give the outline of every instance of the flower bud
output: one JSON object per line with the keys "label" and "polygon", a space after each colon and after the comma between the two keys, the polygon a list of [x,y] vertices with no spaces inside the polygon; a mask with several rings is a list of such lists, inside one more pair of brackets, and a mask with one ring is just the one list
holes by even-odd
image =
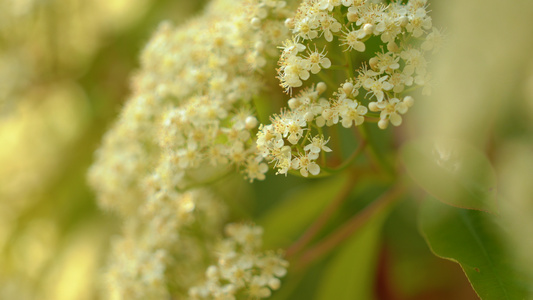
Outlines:
{"label": "flower bud", "polygon": [[299,100],[295,98],[291,98],[288,102],[289,107],[293,110],[299,107],[301,104]]}
{"label": "flower bud", "polygon": [[318,117],[317,117],[315,121],[316,121],[316,125],[319,127],[323,127],[324,126],[326,122],[324,118],[325,117],[320,116]]}
{"label": "flower bud", "polygon": [[310,122],[314,120],[314,114],[310,112],[308,112],[304,115],[304,119],[308,122]]}
{"label": "flower bud", "polygon": [[363,26],[363,31],[364,31],[366,35],[371,35],[373,32],[374,28],[375,27],[371,24],[368,23]]}
{"label": "flower bud", "polygon": [[329,119],[333,117],[333,111],[330,109],[325,109],[322,114],[322,115],[325,119]]}
{"label": "flower bud", "polygon": [[279,279],[274,277],[275,278],[271,278],[268,283],[269,287],[273,289],[274,290],[276,290],[280,288],[281,283]]}
{"label": "flower bud", "polygon": [[287,18],[284,23],[285,26],[289,29],[293,29],[294,27],[294,20],[291,18]]}
{"label": "flower bud", "polygon": [[369,63],[370,67],[374,70],[377,70],[378,68],[378,58],[376,57],[372,57],[369,61]]}
{"label": "flower bud", "polygon": [[386,119],[381,119],[378,123],[378,127],[381,129],[386,129],[388,125],[388,120]]}
{"label": "flower bud", "polygon": [[408,23],[408,18],[405,16],[403,16],[399,18],[399,23],[401,27],[405,27]]}
{"label": "flower bud", "polygon": [[414,104],[414,98],[410,96],[406,96],[403,100],[403,101],[407,107],[412,107]]}
{"label": "flower bud", "polygon": [[399,48],[397,44],[393,41],[392,41],[387,44],[387,50],[391,52],[398,52],[399,50]]}
{"label": "flower bud", "polygon": [[377,102],[370,102],[368,106],[369,110],[375,112],[379,111],[380,110],[378,105]]}
{"label": "flower bud", "polygon": [[261,22],[259,18],[255,17],[251,19],[251,25],[256,28],[260,26],[261,24]]}
{"label": "flower bud", "polygon": [[323,82],[319,82],[316,87],[316,91],[320,94],[321,94],[326,91],[327,87],[327,85]]}
{"label": "flower bud", "polygon": [[351,22],[355,22],[359,19],[357,14],[352,12],[348,12],[347,17],[348,21]]}
{"label": "flower bud", "polygon": [[248,116],[245,120],[245,125],[246,129],[252,129],[257,127],[258,123],[257,119],[253,116]]}
{"label": "flower bud", "polygon": [[209,266],[206,271],[206,277],[211,278],[216,278],[218,275],[218,269],[217,267],[212,265],[213,266]]}
{"label": "flower bud", "polygon": [[350,82],[345,82],[342,87],[342,88],[346,95],[351,95],[352,92],[354,87],[352,83]]}

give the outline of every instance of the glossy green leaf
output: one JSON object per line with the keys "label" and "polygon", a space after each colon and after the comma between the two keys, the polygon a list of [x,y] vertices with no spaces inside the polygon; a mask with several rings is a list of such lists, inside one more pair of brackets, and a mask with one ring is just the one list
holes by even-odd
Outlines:
{"label": "glossy green leaf", "polygon": [[455,207],[473,209],[491,212],[496,212],[495,194],[496,190],[496,177],[493,169],[488,159],[482,152],[467,144],[453,140],[441,140],[437,141],[417,140],[406,143],[401,150],[401,158],[410,176],[425,190],[440,201]]}
{"label": "glossy green leaf", "polygon": [[494,215],[485,212],[458,208],[446,205],[434,199],[428,199],[423,203],[419,218],[420,229],[433,253],[438,256],[456,262],[460,264],[477,294],[484,300],[507,300],[526,299],[526,285],[519,273],[512,265],[512,261],[505,249],[505,242],[500,238],[501,230]]}
{"label": "glossy green leaf", "polygon": [[364,299],[373,299],[373,292],[376,268],[379,251],[381,232],[382,227],[385,220],[390,211],[390,207],[375,215],[348,240],[339,250],[328,264],[328,266],[325,270],[323,279],[319,288],[316,299],[323,300],[328,300],[332,299],[341,300]]}
{"label": "glossy green leaf", "polygon": [[275,247],[286,246],[295,241],[299,234],[303,232],[321,212],[342,188],[349,178],[343,174],[319,181],[315,184],[307,185],[289,194],[285,198],[281,200],[277,206],[267,212],[257,223],[265,229],[263,238],[265,247]]}

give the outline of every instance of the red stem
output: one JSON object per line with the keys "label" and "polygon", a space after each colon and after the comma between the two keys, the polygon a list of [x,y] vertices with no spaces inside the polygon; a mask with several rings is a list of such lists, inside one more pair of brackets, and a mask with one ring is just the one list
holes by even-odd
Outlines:
{"label": "red stem", "polygon": [[369,205],[362,211],[349,220],[343,225],[312,248],[304,253],[300,258],[295,268],[301,269],[329,252],[351,236],[360,228],[374,215],[394,202],[402,194],[404,190],[403,186],[395,186],[375,201]]}
{"label": "red stem", "polygon": [[301,251],[320,231],[326,224],[332,216],[337,210],[353,189],[354,185],[354,181],[356,180],[357,176],[356,174],[352,174],[346,181],[340,192],[339,192],[322,213],[315,221],[298,240],[289,247],[286,252],[286,257],[289,258]]}

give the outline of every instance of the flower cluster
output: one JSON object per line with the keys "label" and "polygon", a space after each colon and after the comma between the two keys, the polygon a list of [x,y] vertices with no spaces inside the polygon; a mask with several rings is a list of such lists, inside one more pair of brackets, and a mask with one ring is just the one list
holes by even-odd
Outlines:
{"label": "flower cluster", "polygon": [[[97,193],[101,207],[116,211],[124,220],[123,233],[115,241],[107,273],[107,295],[111,298],[126,299],[158,299],[172,297],[185,298],[190,287],[198,283],[209,263],[215,259],[215,245],[225,222],[228,208],[207,183],[222,178],[234,170],[241,170],[249,180],[263,179],[268,168],[255,148],[255,135],[258,125],[251,99],[262,90],[261,73],[266,65],[267,57],[275,55],[275,46],[288,37],[289,32],[283,22],[289,14],[284,1],[272,0],[251,1],[245,0],[233,1],[217,0],[210,3],[203,15],[177,28],[166,22],[161,24],[141,55],[141,69],[133,79],[133,95],[126,103],[117,122],[105,136],[102,147],[96,152],[96,163],[90,168],[89,179]],[[267,263],[268,254],[258,264]]]}
{"label": "flower cluster", "polygon": [[221,242],[217,251],[218,261],[216,265],[212,265],[207,268],[205,284],[193,287],[189,291],[189,296],[193,299],[236,299],[238,295],[246,295],[252,299],[270,298],[271,290],[277,290],[280,286],[280,278],[286,275],[288,262],[282,259],[279,253],[261,251],[262,231],[261,227],[241,224],[228,224],[225,229],[228,237]]}
{"label": "flower cluster", "polygon": [[[183,194],[175,193],[171,196],[159,193],[143,206],[137,216],[126,220],[123,236],[114,239],[111,260],[106,273],[106,282],[109,298],[116,299],[158,299],[167,297],[172,294],[166,287],[169,280],[178,281],[180,289],[185,289],[193,284],[200,277],[205,258],[212,259],[213,254],[205,249],[211,249],[219,235],[219,229],[223,224],[226,218],[226,208],[223,202],[206,189],[188,191]],[[199,234],[206,239],[202,241],[197,240]],[[182,261],[175,261],[180,257],[187,257]]]}
{"label": "flower cluster", "polygon": [[242,1],[232,4],[222,1],[213,1],[202,17],[192,20],[186,25],[175,29],[168,23],[163,23],[147,45],[141,57],[142,69],[133,80],[134,94],[126,104],[118,122],[105,136],[103,145],[97,154],[96,163],[91,169],[90,180],[99,194],[100,203],[105,207],[116,210],[127,215],[129,208],[138,206],[145,195],[147,182],[161,190],[186,189],[190,186],[210,180],[234,168],[241,170],[249,180],[263,179],[268,168],[256,152],[254,137],[258,123],[251,105],[252,96],[259,94],[262,86],[260,72],[265,65],[267,56],[289,33],[282,23],[288,13],[283,1]]}
{"label": "flower cluster", "polygon": [[[316,176],[320,171],[320,166],[314,161],[318,158],[321,151],[328,152],[332,150],[326,146],[328,140],[324,139],[323,135],[310,136],[310,130],[306,130],[308,125],[312,121],[329,106],[329,101],[318,97],[325,91],[326,87],[324,83],[319,83],[318,85],[304,90],[297,96],[289,101],[290,109],[282,111],[279,115],[275,115],[271,118],[272,124],[266,125],[261,125],[256,143],[260,154],[275,164],[278,170],[277,174],[286,174],[290,169],[299,170],[302,176],[307,177],[309,173]],[[301,139],[309,143],[302,148],[302,145],[298,144]],[[300,154],[295,157],[294,153]],[[287,145],[285,139],[289,142]]]}
{"label": "flower cluster", "polygon": [[[281,86],[289,93],[300,87],[315,73],[322,82],[304,89],[295,97],[288,101],[289,109],[283,109],[281,113],[271,117],[271,124],[260,126],[257,143],[260,153],[277,167],[279,174],[286,174],[291,170],[299,170],[302,176],[317,175],[321,167],[315,162],[320,151],[328,152],[329,148],[322,148],[329,139],[324,136],[321,127],[339,124],[346,128],[362,125],[365,119],[378,118],[377,125],[384,130],[389,123],[398,127],[402,122],[402,117],[414,103],[413,96],[405,96],[406,88],[413,89],[423,86],[423,93],[430,93],[429,77],[425,52],[438,48],[442,40],[440,31],[432,27],[432,20],[427,14],[427,4],[425,0],[413,0],[403,4],[399,1],[386,5],[363,0],[323,0],[317,1],[304,0],[293,17],[284,22],[294,35],[283,43],[279,60],[278,76]],[[366,44],[371,42],[378,45],[380,51],[368,54]],[[356,70],[353,63],[360,60],[361,66]],[[329,96],[324,93],[330,87],[333,91]]]}
{"label": "flower cluster", "polygon": [[[176,29],[167,22],[161,25],[143,51],[140,72],[133,78],[133,95],[125,105],[118,121],[106,135],[89,175],[102,207],[116,211],[124,218],[124,233],[116,240],[108,274],[110,295],[135,299],[146,298],[179,297],[232,299],[245,294],[253,298],[265,298],[279,286],[279,278],[284,275],[286,264],[278,254],[259,252],[261,231],[256,227],[237,224],[227,227],[228,238],[216,247],[228,209],[210,184],[235,170],[241,171],[249,181],[264,179],[268,168],[265,159],[276,167],[278,175],[296,171],[303,176],[318,175],[327,164],[326,153],[333,152],[329,145],[329,127],[339,124],[346,128],[362,125],[367,120],[375,121],[383,130],[389,123],[399,126],[403,116],[413,104],[413,97],[405,95],[407,87],[429,86],[425,52],[433,50],[439,42],[440,33],[432,28],[425,1],[395,2],[385,5],[359,1],[303,0],[293,17],[288,6],[282,0],[215,0],[207,8],[203,15]],[[290,93],[296,88],[303,87],[278,114],[271,116],[271,124],[260,124],[255,113],[257,96],[265,90],[262,75],[273,58],[278,45],[282,45],[278,71],[281,86]],[[367,46],[371,39],[378,44],[379,52],[366,53]],[[304,82],[315,76],[321,80],[304,87]],[[216,257],[219,264],[208,266]],[[362,62],[356,70],[353,62]],[[207,268],[207,279],[202,279]]]}

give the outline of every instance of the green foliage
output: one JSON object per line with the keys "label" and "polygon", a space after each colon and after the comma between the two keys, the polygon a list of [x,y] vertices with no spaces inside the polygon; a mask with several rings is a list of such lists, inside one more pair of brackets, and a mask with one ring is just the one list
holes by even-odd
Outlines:
{"label": "green foliage", "polygon": [[421,231],[434,254],[440,257],[459,263],[480,298],[485,300],[526,299],[526,284],[521,282],[521,277],[511,264],[508,253],[504,247],[505,243],[501,238],[502,228],[498,225],[496,216],[485,212],[458,208],[447,205],[433,199],[428,199],[422,206],[419,222]]}
{"label": "green foliage", "polygon": [[321,300],[335,299],[339,300],[362,299],[372,299],[375,275],[380,246],[382,227],[390,211],[390,207],[375,215],[344,244],[329,262],[324,272],[323,279],[318,291],[317,298]]}
{"label": "green foliage", "polygon": [[266,247],[277,247],[287,245],[296,239],[301,232],[314,220],[337,193],[349,178],[344,174],[319,181],[315,184],[295,191],[292,193],[287,194],[286,198],[280,201],[278,205],[267,212],[258,222],[265,230],[264,235],[264,243]]}
{"label": "green foliage", "polygon": [[491,212],[496,211],[495,196],[496,176],[490,163],[482,152],[464,143],[451,140],[438,141],[416,140],[406,143],[401,150],[401,158],[410,176],[425,190],[440,201],[453,206]]}

